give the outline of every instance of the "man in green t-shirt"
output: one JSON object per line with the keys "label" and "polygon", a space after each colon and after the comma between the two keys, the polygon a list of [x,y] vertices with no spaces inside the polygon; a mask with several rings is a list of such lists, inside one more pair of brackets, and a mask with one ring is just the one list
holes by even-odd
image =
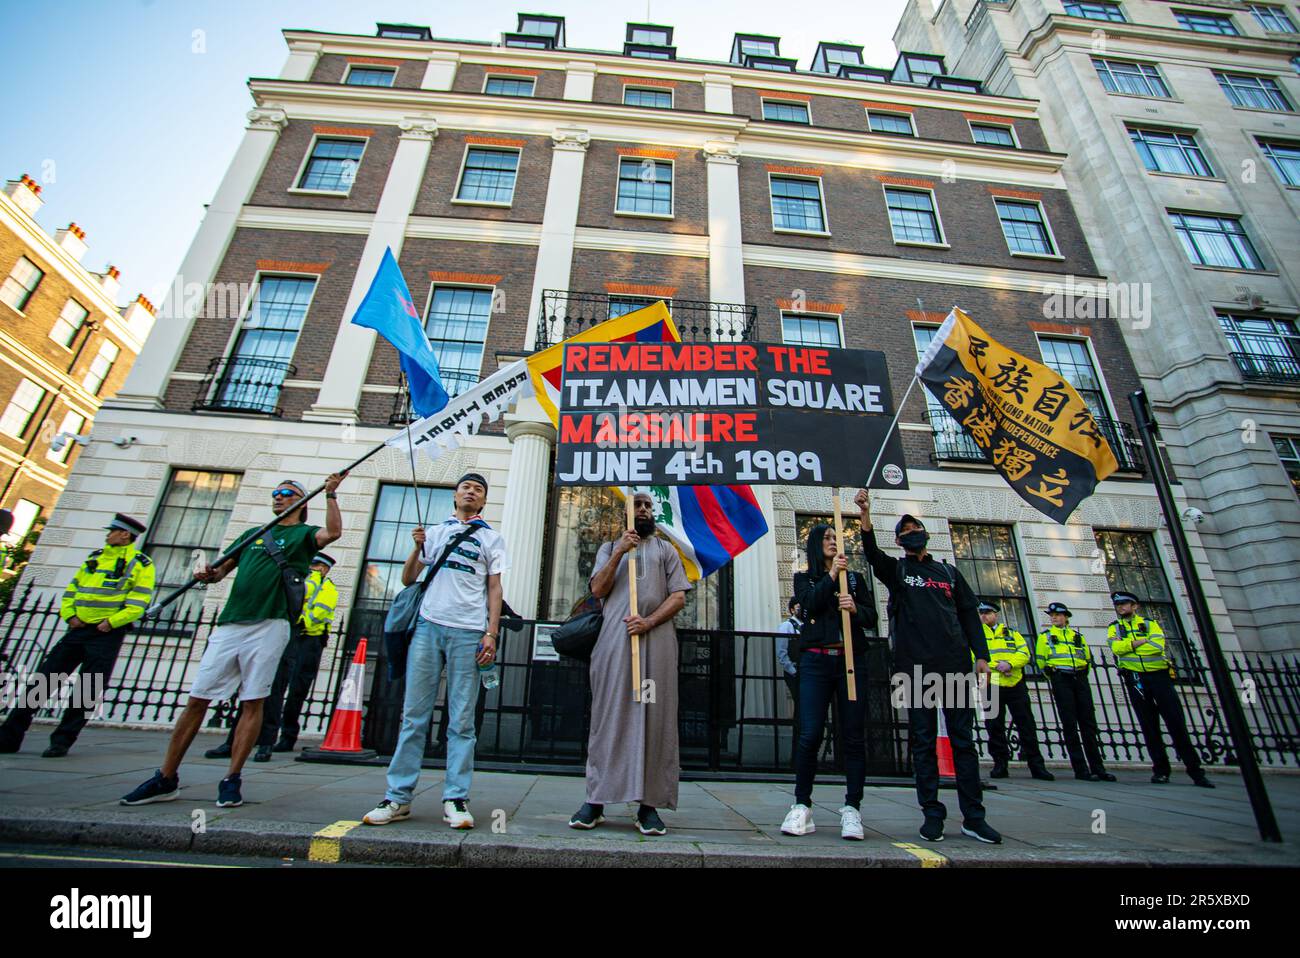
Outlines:
{"label": "man in green t-shirt", "polygon": [[225,561],[195,573],[195,578],[206,583],[219,582],[238,566],[239,573],[208,641],[185,708],[176,723],[163,764],[152,778],[121,799],[122,805],[137,805],[176,799],[179,792],[178,769],[203,720],[210,703],[237,695],[243,706],[233,745],[228,776],[219,784],[217,805],[223,807],[242,805],[241,771],[260,730],[264,701],[270,691],[281,655],[289,640],[291,624],[302,611],[289,609],[281,562],[305,578],[315,554],[342,536],[342,522],[335,491],[347,473],[334,473],[325,480],[326,527],[307,525],[307,505],[294,506],[306,498],[305,487],[293,480],[280,481],[272,492],[273,511],[285,517],[263,536],[256,536],[256,529],[243,533],[234,544],[242,547]]}

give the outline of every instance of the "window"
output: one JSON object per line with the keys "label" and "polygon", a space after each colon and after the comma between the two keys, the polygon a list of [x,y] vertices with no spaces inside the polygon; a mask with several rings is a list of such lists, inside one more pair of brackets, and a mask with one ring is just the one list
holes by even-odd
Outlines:
{"label": "window", "polygon": [[841,64],[862,65],[863,61],[861,50],[844,48],[828,47],[824,49],[824,59],[827,66]]}
{"label": "window", "polygon": [[774,229],[816,232],[825,232],[825,220],[821,197],[820,181],[779,176],[771,176],[770,181],[771,202]]}
{"label": "window", "polygon": [[905,114],[893,114],[868,111],[869,127],[872,132],[904,136],[915,136],[911,115]]}
{"label": "window", "polygon": [[1240,35],[1230,16],[1188,11],[1174,10],[1174,16],[1184,29],[1196,32],[1233,36]]}
{"label": "window", "polygon": [[354,66],[349,69],[344,82],[348,85],[383,87],[393,87],[395,80],[396,72],[395,68],[369,67],[360,67]]}
{"label": "window", "polygon": [[608,317],[612,319],[635,311],[660,301],[658,298],[626,295],[612,295],[608,298]]}
{"label": "window", "polygon": [[1215,175],[1192,134],[1171,131],[1129,128],[1130,136],[1147,170],[1151,171],[1208,177]]}
{"label": "window", "polygon": [[1077,17],[1115,22],[1127,22],[1119,4],[1104,2],[1065,2],[1064,6],[1066,14]]}
{"label": "window", "polygon": [[1218,319],[1239,368],[1247,379],[1280,382],[1300,382],[1300,334],[1293,319],[1227,314],[1220,313]]}
{"label": "window", "polygon": [[1056,251],[1052,243],[1041,207],[1037,203],[995,198],[995,202],[1008,247],[1013,254],[1044,255],[1055,255]]}
{"label": "window", "polygon": [[1249,4],[1252,15],[1264,30],[1274,32],[1297,33],[1296,24],[1289,18],[1283,7],[1263,4]]}
{"label": "window", "polygon": [[1104,559],[1106,576],[1111,591],[1127,591],[1137,596],[1141,604],[1138,614],[1159,623],[1166,637],[1166,654],[1182,676],[1189,676],[1192,663],[1186,638],[1174,606],[1171,591],[1156,553],[1153,535],[1149,533],[1112,530],[1094,530],[1096,541]]}
{"label": "window", "polygon": [[12,511],[12,524],[8,533],[0,537],[0,542],[10,546],[16,546],[28,533],[41,512],[41,505],[21,498],[16,501]]}
{"label": "window", "polygon": [[894,242],[922,243],[939,245],[944,242],[935,207],[933,193],[925,191],[886,187],[885,192]]}
{"label": "window", "polygon": [[1169,211],[1169,216],[1191,262],[1195,265],[1254,270],[1264,269],[1262,263],[1238,219],[1234,217],[1222,217]]}
{"label": "window", "polygon": [[487,76],[483,93],[495,95],[521,97],[532,97],[534,93],[535,80],[530,77],[496,76]]}
{"label": "window", "polygon": [[1106,420],[1111,419],[1101,380],[1096,371],[1086,341],[1074,339],[1040,337],[1039,344],[1044,364],[1056,372],[1078,392],[1095,419]]}
{"label": "window", "polygon": [[1011,127],[983,124],[975,124],[970,125],[974,142],[978,144],[1012,148],[1018,148]]}
{"label": "window", "polygon": [[673,94],[671,90],[651,89],[632,87],[624,87],[623,105],[667,109],[671,109],[673,105]]}
{"label": "window", "polygon": [[394,25],[379,25],[378,37],[399,39],[420,40],[427,40],[431,38],[429,27]]}
{"label": "window", "polygon": [[752,58],[748,61],[747,65],[752,68],[776,72],[784,72],[793,73],[795,68],[793,61],[771,58],[767,59],[759,58]]}
{"label": "window", "polygon": [[626,51],[626,55],[634,57],[653,59],[661,59],[666,60],[673,59],[672,55],[666,50],[660,50],[645,48],[628,47]]}
{"label": "window", "polygon": [[45,274],[24,256],[19,258],[0,289],[0,300],[20,312],[24,309]]}
{"label": "window", "polygon": [[89,311],[73,299],[69,299],[54,324],[50,332],[50,338],[65,348],[70,348],[77,335],[88,317]]}
{"label": "window", "polygon": [[1262,151],[1268,159],[1279,177],[1286,186],[1300,186],[1300,144],[1277,141],[1258,140]]}
{"label": "window", "polygon": [[763,120],[804,124],[810,124],[809,108],[807,104],[798,102],[764,99],[762,102]]}
{"label": "window", "polygon": [[[927,407],[926,419],[932,429],[936,460],[957,460],[982,463],[987,461],[981,448],[964,432],[939,399],[926,390],[925,399]],[[938,326],[913,326],[914,337],[918,359],[933,342]]]}
{"label": "window", "polygon": [[552,43],[542,39],[528,39],[512,34],[508,34],[504,46],[513,47],[535,49],[551,49]]}
{"label": "window", "polygon": [[1214,76],[1227,97],[1234,106],[1255,109],[1289,112],[1292,108],[1277,82],[1273,78],[1215,72]]}
{"label": "window", "polygon": [[1300,496],[1300,437],[1288,436],[1272,436],[1272,442],[1285,471],[1293,486],[1293,490]]}
{"label": "window", "polygon": [[457,196],[460,201],[510,205],[512,201],[519,159],[519,151],[488,149],[474,147],[467,151]]}
{"label": "window", "polygon": [[1155,66],[1150,64],[1098,59],[1093,57],[1092,62],[1105,89],[1108,93],[1165,98],[1169,98],[1171,94]]}
{"label": "window", "polygon": [[345,193],[350,192],[365,146],[365,141],[319,138],[314,145],[310,156],[298,185],[298,189]]}
{"label": "window", "polygon": [[895,79],[924,86],[929,84],[931,77],[942,75],[944,71],[942,58],[911,55],[904,55],[900,64],[901,70],[896,71]]}
{"label": "window", "polygon": [[479,382],[484,348],[494,292],[486,288],[439,286],[434,289],[425,325],[425,329],[437,358],[442,380],[449,394],[454,396]]}
{"label": "window", "polygon": [[1000,621],[1023,635],[1029,643],[1031,651],[1035,648],[1037,631],[1036,621],[1011,526],[955,522],[949,523],[956,567],[969,584],[977,599],[995,604],[1000,608]]}
{"label": "window", "polygon": [[104,340],[101,345],[83,381],[83,387],[93,395],[98,396],[116,361],[121,350],[112,340]]}
{"label": "window", "polygon": [[218,387],[218,405],[274,414],[283,381],[289,370],[297,339],[314,291],[316,280],[287,276],[262,276]]}
{"label": "window", "polygon": [[65,415],[56,433],[66,433],[65,442],[57,451],[52,448],[47,449],[46,458],[59,463],[65,463],[72,449],[73,443],[70,437],[79,435],[85,423],[85,417],[69,410]]}
{"label": "window", "polygon": [[563,42],[563,18],[545,18],[539,17],[533,18],[520,16],[517,33],[533,36],[548,38],[553,44],[559,44]]}
{"label": "window", "polygon": [[637,157],[625,157],[620,159],[616,206],[616,211],[622,213],[665,216],[671,216],[673,211],[672,187],[673,183],[673,164],[669,162]]}
{"label": "window", "polygon": [[[211,562],[218,554],[225,537],[241,480],[240,473],[176,469],[171,474],[159,508],[149,527],[143,551],[150,556],[156,567],[155,595],[163,595],[190,582],[196,560]],[[180,598],[167,616],[181,619],[198,613],[203,603],[204,591],[196,588]]]}
{"label": "window", "polygon": [[[841,519],[845,542],[843,552],[849,569],[861,574],[866,579],[874,601],[876,583],[869,565],[866,560],[860,521],[857,516],[844,514]],[[813,527],[820,524],[830,526],[833,534],[834,522],[831,514],[811,514],[795,513],[795,544],[791,554],[794,571],[803,571],[807,570],[806,549],[807,541]],[[879,625],[882,630],[887,627],[883,618]]]}
{"label": "window", "polygon": [[774,41],[764,40],[741,39],[739,42],[740,54],[742,58],[753,56],[767,56],[774,57],[778,55],[777,45]]}
{"label": "window", "polygon": [[409,486],[383,484],[380,488],[366,548],[364,563],[354,602],[355,610],[372,610],[382,615],[402,588],[401,569],[412,548],[410,529],[421,523],[438,524],[453,510],[453,493],[451,489],[422,486],[417,490]]}
{"label": "window", "polygon": [[629,26],[627,37],[627,42],[638,44],[666,46],[670,44],[670,31],[666,28],[661,28],[637,25],[639,26]]}
{"label": "window", "polygon": [[842,348],[843,344],[839,322],[837,318],[789,313],[782,313],[782,342],[786,344],[819,347]]}
{"label": "window", "polygon": [[37,384],[24,378],[17,387],[10,402],[0,417],[0,431],[16,439],[21,439],[36,410],[44,400],[47,391]]}

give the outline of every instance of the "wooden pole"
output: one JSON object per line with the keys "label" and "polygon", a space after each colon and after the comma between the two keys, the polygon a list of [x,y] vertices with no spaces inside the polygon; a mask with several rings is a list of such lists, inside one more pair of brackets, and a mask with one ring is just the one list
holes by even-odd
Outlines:
{"label": "wooden pole", "polygon": [[[632,684],[634,701],[640,702],[640,636],[633,635],[631,639]],[[636,550],[628,554],[629,594],[630,614],[634,617],[638,615]],[[635,529],[634,497],[630,486],[625,497],[627,526],[630,531]]]}
{"label": "wooden pole", "polygon": [[[853,636],[849,610],[841,609],[841,620],[844,643],[844,658],[846,673],[848,698],[851,702],[857,700],[853,646]],[[841,499],[838,491],[833,494],[834,525],[838,555],[845,555],[845,545],[841,509]],[[841,571],[839,578],[839,595],[849,595],[846,572]]]}

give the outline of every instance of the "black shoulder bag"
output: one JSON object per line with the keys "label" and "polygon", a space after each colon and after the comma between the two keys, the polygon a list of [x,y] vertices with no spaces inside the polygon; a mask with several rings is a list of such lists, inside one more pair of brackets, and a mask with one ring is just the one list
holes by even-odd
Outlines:
{"label": "black shoulder bag", "polygon": [[276,563],[280,570],[291,630],[295,629],[304,607],[306,595],[305,575],[290,566],[279,545],[273,538],[273,533],[268,532],[261,538],[267,555]]}
{"label": "black shoulder bag", "polygon": [[386,615],[383,638],[390,680],[395,681],[404,676],[409,648],[418,620],[418,611],[428,586],[456,547],[480,527],[471,524],[451,539],[440,556],[430,567],[424,578],[404,588],[395,598]]}

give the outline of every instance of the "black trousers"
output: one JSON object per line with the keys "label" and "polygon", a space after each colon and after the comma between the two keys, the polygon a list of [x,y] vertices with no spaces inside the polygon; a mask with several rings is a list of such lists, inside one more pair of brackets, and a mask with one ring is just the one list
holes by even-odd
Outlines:
{"label": "black trousers", "polygon": [[1154,774],[1168,776],[1172,770],[1159,723],[1162,719],[1172,738],[1177,755],[1191,777],[1197,779],[1203,775],[1200,759],[1187,730],[1184,713],[1173,682],[1166,671],[1138,673],[1127,669],[1120,669],[1130,703],[1138,717],[1147,748],[1152,760]]}
{"label": "black trousers", "polygon": [[[944,708],[943,713],[953,755],[959,807],[965,823],[971,824],[984,820],[986,813],[983,805],[979,761],[973,735],[974,708]],[[909,742],[915,777],[918,801],[926,818],[945,819],[948,811],[938,797],[940,779],[937,752],[938,708],[908,708]]]}
{"label": "black trousers", "polygon": [[1053,694],[1061,719],[1065,744],[1075,774],[1102,773],[1105,769],[1100,749],[1093,702],[1087,673],[1061,671],[1053,669],[1050,678]]}
{"label": "black trousers", "polygon": [[[299,733],[299,719],[302,707],[316,677],[324,647],[319,636],[312,636],[295,629],[278,665],[270,692],[264,701],[262,722],[256,744],[260,748],[274,746],[278,734],[291,745],[295,743]],[[227,737],[227,745],[232,747],[242,710],[234,718]]]}
{"label": "black trousers", "polygon": [[782,678],[792,698],[793,704],[792,722],[793,721],[791,763],[793,766],[797,752],[800,733],[799,696],[799,680],[797,672],[793,675],[783,671]]}
{"label": "black trousers", "polygon": [[1011,759],[1011,753],[1006,734],[1006,720],[1008,711],[1019,735],[1021,754],[1031,768],[1046,768],[1038,743],[1036,726],[1026,685],[1023,680],[1014,686],[997,686],[998,710],[996,716],[985,721],[985,728],[989,738],[989,751],[996,765],[1004,765]]}
{"label": "black trousers", "polygon": [[[89,678],[98,674],[101,686],[107,686],[127,630],[125,626],[105,633],[93,625],[70,629],[47,653],[35,672],[46,677],[45,681],[31,681],[25,697],[28,703],[37,707],[14,707],[0,729],[0,737],[18,745],[31,726],[36,710],[45,701],[41,691],[49,691],[48,677],[57,674],[69,674],[80,666],[83,681],[93,681]],[[71,748],[88,720],[88,711],[93,712],[98,703],[83,702],[66,709],[59,724],[51,735],[50,744]]]}

